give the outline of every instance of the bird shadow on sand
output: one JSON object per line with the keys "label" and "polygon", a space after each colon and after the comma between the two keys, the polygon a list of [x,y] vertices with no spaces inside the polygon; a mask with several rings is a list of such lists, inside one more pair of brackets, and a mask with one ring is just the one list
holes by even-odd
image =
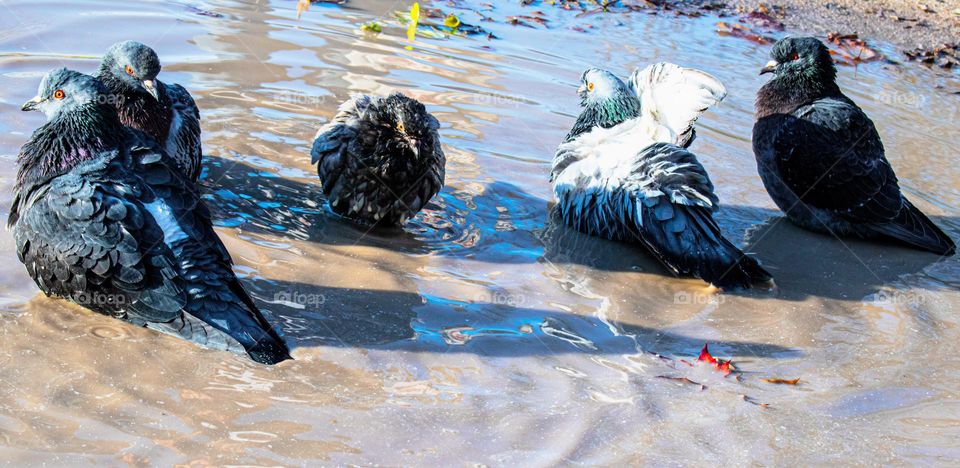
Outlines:
{"label": "bird shadow on sand", "polygon": [[706,341],[728,354],[742,356],[758,356],[781,359],[797,357],[803,354],[797,349],[770,344],[731,340],[717,340],[687,335],[615,321],[604,321],[590,314],[584,315],[501,304],[461,301],[397,291],[338,288],[271,280],[244,281],[249,292],[294,347],[326,346],[360,348],[395,349],[419,352],[470,353],[486,356],[509,357],[579,353],[584,354],[634,354],[641,350],[653,353],[684,356],[695,355]]}
{"label": "bird shadow on sand", "polygon": [[[883,241],[867,241],[850,238],[838,239],[829,235],[811,232],[795,226],[778,213],[766,219],[763,223],[748,230],[745,241],[751,254],[762,260],[764,267],[773,274],[778,287],[777,298],[799,301],[812,297],[859,301],[885,286],[894,285],[906,276],[919,273],[940,262],[957,263],[955,257],[945,257]],[[956,222],[953,218],[933,217],[935,222],[949,232]],[[910,282],[915,286],[933,288],[940,287],[934,282]],[[952,279],[960,282],[960,268],[951,268]]]}
{"label": "bird shadow on sand", "polygon": [[[304,179],[279,176],[276,172],[231,159],[207,157],[204,195],[218,225],[235,228],[246,234],[285,238],[331,245],[358,245],[386,249],[409,255],[435,255],[489,263],[512,264],[547,262],[557,265],[581,265],[604,271],[644,271],[671,277],[671,273],[636,244],[606,240],[581,233],[559,221],[551,202],[515,185],[498,181],[485,185],[481,194],[466,195],[447,186],[423,211],[402,228],[372,228],[342,218],[326,209],[319,183],[313,174],[304,174]],[[814,296],[842,300],[858,300],[905,275],[914,274],[943,259],[935,255],[886,243],[834,238],[800,229],[784,219],[778,210],[740,205],[723,205],[716,217],[725,235],[757,259],[774,276],[778,289],[774,297],[798,301]],[[934,221],[957,239],[960,221],[952,217],[934,217]]]}

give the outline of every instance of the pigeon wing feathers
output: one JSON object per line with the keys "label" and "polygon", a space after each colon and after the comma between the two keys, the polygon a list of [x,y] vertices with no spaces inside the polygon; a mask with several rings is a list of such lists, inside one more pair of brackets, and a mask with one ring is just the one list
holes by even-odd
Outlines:
{"label": "pigeon wing feathers", "polygon": [[340,166],[340,160],[347,144],[355,135],[359,118],[371,103],[371,99],[368,95],[354,94],[352,98],[342,103],[333,119],[319,129],[315,137],[311,151],[311,164],[319,164],[320,177],[323,178],[325,174]]}
{"label": "pigeon wing feathers", "polygon": [[674,274],[693,275],[724,288],[746,288],[753,284],[769,280],[770,276],[759,264],[725,239],[712,216],[719,203],[706,171],[693,154],[677,146],[665,143],[656,143],[635,154],[629,162],[622,161],[613,169],[603,167],[600,160],[569,145],[562,145],[558,158],[572,162],[557,176],[554,183],[560,212],[565,222],[585,232],[617,240],[639,242]]}
{"label": "pigeon wing feathers", "polygon": [[682,67],[669,63],[661,62],[636,71],[631,77],[631,84],[641,103],[641,116],[648,118],[665,127],[674,134],[674,144],[683,147],[687,146],[694,136],[693,126],[698,117],[706,110],[720,102],[726,95],[726,89],[718,79],[700,70]]}
{"label": "pigeon wing feathers", "polygon": [[712,215],[718,208],[718,199],[705,169],[691,152],[670,144],[657,143],[641,151],[624,189],[634,192],[633,218],[639,223],[638,230],[640,239],[655,256],[673,272],[698,277],[721,288],[748,288],[752,285],[770,280],[771,276],[753,259],[745,254],[725,238]]}
{"label": "pigeon wing feathers", "polygon": [[[20,256],[34,279],[45,292],[72,299],[102,313],[116,313],[116,306],[123,306],[132,321],[169,321],[178,316],[186,301],[186,293],[176,279],[176,263],[169,251],[163,248],[163,233],[148,221],[150,216],[132,191],[115,185],[92,181],[82,165],[71,173],[52,180],[47,187],[45,194],[26,207],[14,230]],[[128,303],[90,303],[80,296],[91,292],[121,293],[133,300]]]}
{"label": "pigeon wing feathers", "polygon": [[901,196],[897,180],[893,170],[885,157],[882,143],[873,123],[857,106],[845,100],[829,98],[819,100],[799,108],[791,115],[781,115],[777,124],[778,130],[772,143],[777,158],[775,162],[784,183],[805,203],[858,223],[885,222],[895,219],[901,208]]}
{"label": "pigeon wing feathers", "polygon": [[181,314],[167,323],[148,323],[153,328],[213,348],[234,351],[244,350],[255,360],[262,363],[274,364],[290,357],[282,340],[243,289],[232,270],[233,262],[227,250],[213,228],[209,212],[192,183],[182,177],[155,147],[150,147],[148,141],[141,141],[131,149],[134,170],[147,193],[140,197],[162,204],[169,214],[159,214],[157,207],[151,207],[149,214],[163,230],[164,237],[160,243],[177,260],[179,278],[190,297]]}
{"label": "pigeon wing feathers", "polygon": [[693,153],[667,143],[657,143],[649,146],[639,153],[631,170],[631,174],[624,185],[629,190],[635,191],[645,198],[664,196],[673,204],[702,207],[714,212],[718,207],[718,198],[714,192],[714,187],[705,169],[699,162]]}
{"label": "pigeon wing feathers", "polygon": [[897,217],[890,222],[884,223],[875,223],[867,225],[871,230],[882,235],[899,240],[916,247],[930,251],[938,255],[946,256],[955,254],[956,249],[954,241],[923,213],[905,198],[902,201],[903,207]]}
{"label": "pigeon wing feathers", "polygon": [[186,89],[176,83],[172,85],[164,85],[167,95],[171,102],[171,108],[174,115],[171,132],[168,137],[167,152],[172,155],[182,155],[177,159],[186,163],[185,172],[191,180],[197,180],[201,171],[202,152],[201,137],[200,112],[192,97]]}

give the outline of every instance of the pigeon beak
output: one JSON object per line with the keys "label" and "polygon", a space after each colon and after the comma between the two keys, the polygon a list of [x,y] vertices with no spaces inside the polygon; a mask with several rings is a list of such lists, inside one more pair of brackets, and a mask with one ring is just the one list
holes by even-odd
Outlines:
{"label": "pigeon beak", "polygon": [[577,92],[578,94],[582,94],[586,92],[587,90],[586,84],[581,84],[578,88]]}
{"label": "pigeon beak", "polygon": [[760,75],[761,75],[774,72],[779,64],[776,60],[770,60],[761,70]]}
{"label": "pigeon beak", "polygon": [[158,93],[153,80],[143,80],[142,83],[143,88],[152,96],[157,100],[159,100]]}
{"label": "pigeon beak", "polygon": [[37,109],[37,106],[42,100],[40,96],[36,96],[22,105],[21,110],[24,111],[32,111]]}
{"label": "pigeon beak", "polygon": [[406,140],[408,144],[409,147],[416,157],[419,157],[420,150],[419,145],[420,142],[416,139],[411,137],[407,137]]}

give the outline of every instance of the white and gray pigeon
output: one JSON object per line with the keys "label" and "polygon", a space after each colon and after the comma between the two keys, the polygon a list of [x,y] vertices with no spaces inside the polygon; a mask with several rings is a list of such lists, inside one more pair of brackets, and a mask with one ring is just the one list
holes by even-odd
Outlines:
{"label": "white and gray pigeon", "polygon": [[592,68],[583,74],[579,91],[583,110],[572,130],[555,154],[551,177],[561,216],[567,224],[587,233],[611,239],[640,243],[674,274],[697,277],[723,289],[741,289],[770,281],[771,277],[758,263],[724,238],[712,215],[718,208],[718,200],[706,171],[694,155],[685,149],[695,138],[694,123],[703,111],[722,100],[726,93],[722,84],[709,74],[667,63],[658,63],[636,71],[628,85],[608,71]]}
{"label": "white and gray pigeon", "polygon": [[333,211],[342,216],[367,223],[381,225],[399,225],[417,214],[430,199],[437,194],[444,184],[446,159],[441,146],[438,120],[428,112],[423,104],[398,92],[383,98],[359,94],[342,104],[332,121],[319,129],[311,150],[312,163],[316,164],[323,191]]}
{"label": "white and gray pigeon", "polygon": [[885,155],[883,144],[873,122],[850,98],[843,94],[836,82],[836,69],[828,49],[821,41],[813,37],[788,37],[777,42],[771,51],[772,60],[760,73],[773,73],[774,77],[759,90],[756,103],[757,119],[753,131],[753,146],[759,173],[770,196],[794,223],[809,230],[834,235],[886,240],[941,255],[954,255],[955,242],[908,200],[901,192],[897,178]]}
{"label": "white and gray pigeon", "polygon": [[108,49],[97,72],[97,76],[110,90],[110,100],[114,105],[122,123],[127,126],[141,131],[154,138],[177,163],[183,173],[194,182],[200,177],[202,157],[200,112],[189,92],[180,85],[163,83],[157,79],[161,66],[156,52],[144,44],[134,41],[125,41],[113,45]]}
{"label": "white and gray pigeon", "polygon": [[63,68],[45,75],[36,97],[24,104],[23,110],[41,110],[49,121],[37,129],[21,149],[17,162],[18,170],[8,225],[13,231],[18,256],[39,288],[48,295],[67,299],[94,311],[213,348],[247,354],[258,362],[272,364],[289,358],[289,352],[281,337],[263,317],[232,271],[232,260],[213,228],[209,213],[192,182],[185,177],[154,139],[122,125],[114,108],[107,101],[108,90],[96,78]]}

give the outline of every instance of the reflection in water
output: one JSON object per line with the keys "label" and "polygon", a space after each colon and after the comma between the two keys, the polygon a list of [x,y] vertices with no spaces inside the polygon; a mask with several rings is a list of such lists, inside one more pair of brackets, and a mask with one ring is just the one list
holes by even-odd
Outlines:
{"label": "reflection in water", "polygon": [[[40,297],[16,260],[10,234],[0,236],[2,291],[0,302],[0,455],[14,463],[241,464],[245,465],[382,464],[498,465],[722,463],[826,464],[840,453],[880,453],[900,462],[927,463],[956,458],[960,409],[956,382],[960,262],[897,248],[818,236],[784,223],[760,185],[749,145],[753,96],[762,81],[752,73],[768,55],[763,45],[715,38],[712,19],[686,20],[644,15],[569,15],[542,4],[551,31],[484,22],[500,39],[420,40],[410,52],[389,19],[396,1],[354,0],[347,7],[317,4],[297,22],[292,0],[221,2],[86,2],[80,6],[6,1],[0,38],[0,155],[0,191],[9,195],[14,154],[41,117],[16,110],[35,91],[40,74],[57,65],[92,71],[98,55],[116,40],[134,38],[155,47],[165,64],[162,79],[189,87],[202,111],[206,160],[202,183],[219,231],[249,292],[295,348],[295,361],[269,368],[101,317],[60,301]],[[584,236],[552,220],[548,162],[577,112],[575,84],[586,65],[624,71],[665,58],[706,70],[723,80],[731,93],[723,105],[704,116],[696,148],[717,186],[723,208],[717,217],[723,231],[775,274],[779,288],[771,293],[717,296],[696,280],[676,279],[636,246]],[[371,231],[338,218],[325,206],[308,150],[315,131],[352,92],[387,93],[399,89],[424,102],[440,121],[448,159],[446,188],[403,229]],[[915,83],[928,79],[921,70],[874,65],[841,71],[841,82],[874,118],[908,194],[958,238],[955,102]],[[744,373],[740,382],[702,366],[685,366],[675,358],[693,359],[706,340],[716,356],[734,359]],[[878,92],[922,95],[923,109],[875,100]],[[388,26],[379,38],[359,38],[357,25],[376,19]],[[504,1],[485,15],[500,17],[530,10]],[[799,387],[764,384],[762,377],[802,378]],[[590,22],[609,34],[574,32],[573,23]]]}

